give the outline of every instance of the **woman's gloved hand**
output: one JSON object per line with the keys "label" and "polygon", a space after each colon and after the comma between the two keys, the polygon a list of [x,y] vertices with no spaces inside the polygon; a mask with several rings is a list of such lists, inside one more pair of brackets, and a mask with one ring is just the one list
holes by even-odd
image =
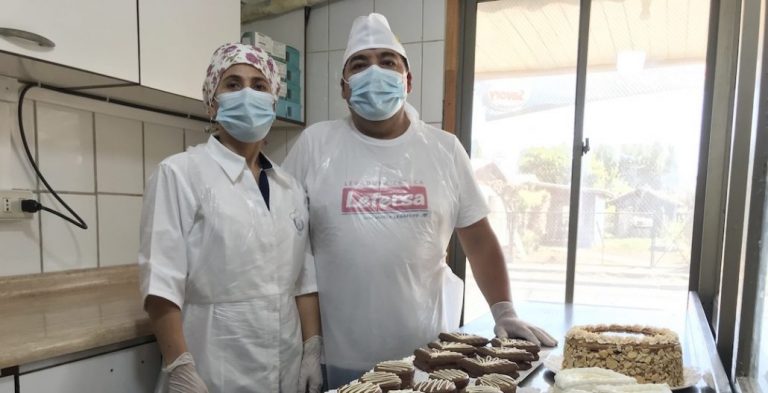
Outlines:
{"label": "woman's gloved hand", "polygon": [[542,329],[519,319],[514,309],[512,302],[508,301],[502,301],[491,306],[491,311],[495,321],[494,333],[498,338],[519,337],[537,344],[544,346],[553,347],[557,345],[557,341],[550,335]]}
{"label": "woman's gloved hand", "polygon": [[313,336],[305,341],[303,345],[303,355],[300,367],[299,380],[299,393],[319,393],[323,383],[323,378],[321,368],[321,357],[323,350],[322,336]]}
{"label": "woman's gloved hand", "polygon": [[164,369],[162,370],[170,375],[168,384],[170,393],[208,393],[208,389],[196,370],[194,361],[190,352],[185,352]]}

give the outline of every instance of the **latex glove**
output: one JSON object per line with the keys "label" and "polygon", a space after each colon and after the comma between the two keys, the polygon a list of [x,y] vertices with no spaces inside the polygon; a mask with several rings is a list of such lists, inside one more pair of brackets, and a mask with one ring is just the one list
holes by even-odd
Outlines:
{"label": "latex glove", "polygon": [[185,352],[164,369],[162,371],[169,374],[168,384],[169,388],[169,393],[208,393],[208,389],[196,370],[194,361],[190,352]]}
{"label": "latex glove", "polygon": [[542,329],[526,322],[518,318],[513,306],[512,302],[504,301],[492,305],[491,311],[495,321],[494,333],[498,338],[519,337],[537,344],[544,346],[553,347],[557,345],[557,341],[550,335]]}
{"label": "latex glove", "polygon": [[321,368],[321,357],[323,350],[322,336],[313,336],[304,342],[303,347],[303,354],[300,367],[299,382],[299,393],[319,393],[323,384],[323,378]]}

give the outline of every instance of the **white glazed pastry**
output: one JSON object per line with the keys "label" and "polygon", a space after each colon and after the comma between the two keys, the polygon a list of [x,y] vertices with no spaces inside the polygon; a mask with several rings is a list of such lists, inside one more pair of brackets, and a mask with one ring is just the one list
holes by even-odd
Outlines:
{"label": "white glazed pastry", "polygon": [[636,380],[632,378],[614,371],[595,367],[583,368],[566,369],[562,370],[555,375],[555,380],[554,393],[579,393],[578,390],[590,392],[598,385],[631,385],[636,384]]}
{"label": "white glazed pastry", "polygon": [[672,392],[670,388],[667,384],[638,384],[634,385],[624,385],[620,386],[612,385],[597,385],[594,391],[596,393],[670,393]]}

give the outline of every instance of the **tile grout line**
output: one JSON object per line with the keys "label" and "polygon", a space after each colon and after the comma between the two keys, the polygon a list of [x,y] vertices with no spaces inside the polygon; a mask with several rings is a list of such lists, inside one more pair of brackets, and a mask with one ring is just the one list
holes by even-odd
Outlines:
{"label": "tile grout line", "polygon": [[[90,196],[94,196],[98,194],[94,192],[72,191],[57,191],[57,194],[62,195],[71,195]],[[131,193],[113,192],[109,192],[106,191],[102,192],[97,193],[101,195],[118,196],[143,196],[143,194]],[[51,192],[47,191],[35,191],[35,193],[48,195]]]}
{"label": "tile grout line", "polygon": [[325,120],[330,120],[330,107],[331,103],[330,98],[331,87],[330,89],[331,78],[330,69],[331,71],[330,60],[330,46],[330,29],[331,31],[330,25],[331,7],[330,2],[328,2],[327,17],[326,23],[327,29],[327,43],[326,41],[328,51],[326,59],[327,66],[327,70],[326,72],[328,81],[327,90],[325,93],[327,103],[325,112],[326,110]]}
{"label": "tile grout line", "polygon": [[99,189],[98,184],[98,160],[96,134],[96,112],[91,112],[92,116],[93,153],[94,161],[93,163],[94,177],[94,189],[95,211],[96,250],[97,262],[96,268],[100,268],[101,266],[100,256],[101,252],[99,230],[99,197],[98,193]]}
{"label": "tile grout line", "polygon": [[147,170],[146,165],[146,136],[145,134],[146,130],[144,121],[141,121],[141,138],[142,160],[141,164],[142,168],[142,196],[146,189],[146,178],[147,180],[146,173]]}
{"label": "tile grout line", "polygon": [[[420,116],[423,120],[424,111],[425,107],[424,103],[425,99],[424,74],[425,76],[424,69],[424,65],[425,61],[424,54],[424,42],[420,42],[421,60],[421,65],[420,63],[421,68],[419,77],[420,81],[420,109],[419,107],[420,112]],[[423,10],[423,1],[422,3],[422,12]],[[422,36],[423,39],[423,33]]]}
{"label": "tile grout line", "polygon": [[421,4],[422,6],[422,15],[421,30],[421,34],[420,38],[422,41],[422,45],[423,45],[425,34],[424,29],[425,23],[425,0],[422,0]]}

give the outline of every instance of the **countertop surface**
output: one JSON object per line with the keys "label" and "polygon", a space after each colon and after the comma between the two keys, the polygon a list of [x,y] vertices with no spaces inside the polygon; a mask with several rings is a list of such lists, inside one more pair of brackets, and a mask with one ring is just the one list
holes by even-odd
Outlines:
{"label": "countertop surface", "polygon": [[29,363],[75,353],[151,335],[149,319],[143,310],[137,280],[137,270],[135,266],[128,266],[62,273],[16,277],[0,280],[0,369]]}
{"label": "countertop surface", "polygon": [[[676,393],[708,392],[728,393],[732,391],[725,372],[717,354],[713,340],[696,293],[690,293],[687,306],[677,312],[673,311],[645,310],[616,307],[556,304],[552,303],[520,302],[516,304],[517,313],[526,321],[541,327],[560,340],[559,345],[552,351],[553,355],[562,354],[563,340],[568,329],[574,325],[595,324],[635,324],[667,327],[678,333],[683,349],[683,366],[696,368],[703,376],[693,387],[674,391]],[[554,373],[542,365],[525,379],[519,386],[537,388],[541,392],[547,392],[554,381]],[[488,314],[465,325],[462,330],[489,337],[493,336],[493,318]]]}

